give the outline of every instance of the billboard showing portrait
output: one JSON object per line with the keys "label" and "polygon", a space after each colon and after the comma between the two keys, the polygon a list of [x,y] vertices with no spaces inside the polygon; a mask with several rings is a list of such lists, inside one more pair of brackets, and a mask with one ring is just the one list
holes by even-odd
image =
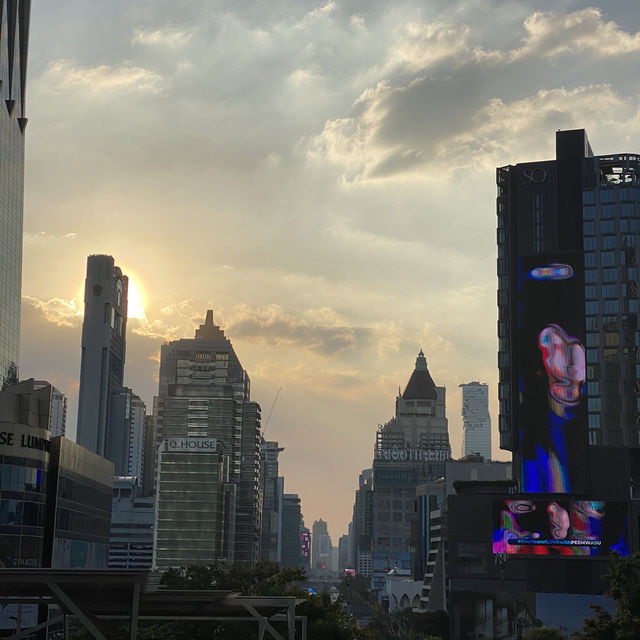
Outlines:
{"label": "billboard showing portrait", "polygon": [[565,253],[560,255],[539,255],[522,258],[518,266],[518,307],[517,354],[519,407],[517,413],[518,448],[520,457],[521,491],[537,493],[588,493],[588,432],[587,428],[583,266],[581,254]]}
{"label": "billboard showing portrait", "polygon": [[629,536],[629,522],[626,502],[571,499],[555,499],[556,495],[532,500],[526,498],[508,499],[493,503],[493,554],[585,556],[608,555],[611,551],[626,557],[630,553]]}

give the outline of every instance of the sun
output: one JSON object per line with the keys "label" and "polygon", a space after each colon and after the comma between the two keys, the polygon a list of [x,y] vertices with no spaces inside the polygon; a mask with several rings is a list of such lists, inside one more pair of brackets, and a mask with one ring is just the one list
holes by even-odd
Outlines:
{"label": "sun", "polygon": [[128,307],[127,318],[135,318],[143,320],[146,319],[143,296],[134,279],[129,274],[128,279]]}

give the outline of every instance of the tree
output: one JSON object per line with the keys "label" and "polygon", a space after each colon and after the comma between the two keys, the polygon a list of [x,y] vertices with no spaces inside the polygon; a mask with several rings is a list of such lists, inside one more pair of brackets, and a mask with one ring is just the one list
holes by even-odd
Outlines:
{"label": "tree", "polygon": [[535,627],[528,632],[523,640],[565,640],[565,634],[560,629],[553,627],[539,626],[541,627]]}
{"label": "tree", "polygon": [[607,578],[609,586],[606,595],[616,601],[616,611],[613,616],[601,607],[593,604],[594,615],[584,621],[582,631],[573,633],[574,640],[632,640],[640,638],[640,553],[629,557],[621,557],[612,553],[608,569]]}

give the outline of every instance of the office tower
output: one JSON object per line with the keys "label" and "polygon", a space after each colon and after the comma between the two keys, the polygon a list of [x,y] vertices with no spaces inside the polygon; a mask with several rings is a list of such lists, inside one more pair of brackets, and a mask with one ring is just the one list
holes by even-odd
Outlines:
{"label": "office tower", "polygon": [[27,121],[25,114],[26,80],[30,9],[31,0],[20,0],[9,2],[2,0],[0,4],[0,15],[3,27],[0,53],[3,63],[0,67],[0,95],[3,105],[0,115],[0,327],[0,388],[7,382],[17,382],[17,368],[19,359],[20,333],[22,248],[24,180],[24,134]]}
{"label": "office tower", "polygon": [[[66,436],[67,399],[66,395],[56,388],[52,387],[51,409],[50,416],[50,427],[51,438],[59,435]],[[39,388],[51,385],[45,381],[34,381],[34,388]]]}
{"label": "office tower", "polygon": [[370,575],[372,569],[371,540],[373,529],[373,469],[364,469],[359,477],[359,487],[355,493],[355,501],[353,511],[353,529],[352,552],[355,568],[357,573],[365,576]]}
{"label": "office tower", "polygon": [[313,522],[311,538],[312,546],[311,570],[331,570],[331,551],[332,547],[331,540],[328,531],[327,523],[321,519]]}
{"label": "office tower", "polygon": [[278,446],[278,442],[272,441],[267,441],[263,438],[260,445],[261,473],[263,500],[261,549],[261,560],[266,561],[279,562],[281,558],[282,503],[284,479],[278,476],[278,455],[285,449]]}
{"label": "office tower", "polygon": [[415,517],[414,508],[417,486],[425,482],[438,479],[444,475],[444,465],[451,455],[445,405],[446,389],[436,386],[428,370],[426,359],[421,349],[416,360],[416,365],[403,394],[396,398],[396,416],[378,430],[374,450],[373,473],[373,510],[371,544],[375,591],[384,588],[381,581],[376,582],[375,575],[382,576],[391,569],[410,570],[412,563],[411,527]]}
{"label": "office tower", "polygon": [[87,260],[87,269],[84,298],[85,305],[82,332],[82,346],[77,433],[76,440],[83,447],[114,462],[117,475],[123,475],[127,437],[125,421],[111,423],[113,393],[123,387],[126,337],[128,279],[114,263],[114,258],[106,255],[90,255]]}
{"label": "office tower", "polygon": [[233,555],[236,497],[237,484],[229,482],[230,457],[226,454],[223,442],[210,437],[184,437],[176,436],[165,439],[160,448],[159,456],[154,537],[153,566],[157,569],[195,565],[210,565],[222,560],[231,560]]}
{"label": "office tower", "polygon": [[144,472],[144,449],[146,405],[130,388],[122,387],[113,390],[111,395],[110,416],[111,436],[110,449],[115,467],[115,476],[133,476],[142,480]]}
{"label": "office tower", "polygon": [[301,543],[301,536],[303,528],[303,522],[301,508],[301,501],[298,494],[285,494],[283,496],[282,529],[282,553],[281,566],[286,567],[302,567],[308,564],[310,558],[303,558]]}
{"label": "office tower", "polygon": [[155,517],[155,498],[142,496],[142,488],[138,478],[132,477],[116,477],[114,479],[113,487],[110,543],[109,548],[109,568],[126,569],[148,569],[152,567],[153,553],[153,528]]}
{"label": "office tower", "polygon": [[640,155],[620,154],[594,156],[584,129],[556,132],[556,159],[500,167],[497,172],[499,355],[500,447],[514,452],[514,462],[523,491],[586,493],[589,488],[587,446],[640,446],[640,418],[637,395],[639,330],[638,321],[638,248],[640,244]]}
{"label": "office tower", "polygon": [[338,551],[338,574],[343,577],[345,569],[349,568],[349,550],[351,546],[350,534],[345,534],[339,538]]}
{"label": "office tower", "polygon": [[144,424],[144,444],[143,449],[144,453],[143,460],[142,491],[142,496],[150,496],[154,494],[156,455],[156,425],[155,416],[151,415],[145,415]]}
{"label": "office tower", "polygon": [[462,409],[464,440],[464,456],[476,454],[480,454],[485,460],[491,460],[491,421],[488,406],[488,385],[477,382],[472,382],[458,385],[462,388]]}
{"label": "office tower", "polygon": [[[236,487],[234,538],[231,555],[224,556],[229,560],[253,563],[259,560],[262,502],[260,479],[260,406],[250,400],[250,381],[229,340],[221,329],[213,323],[213,315],[210,309],[206,315],[205,323],[196,330],[194,338],[177,340],[162,346],[159,379],[159,394],[155,400],[156,434],[157,445],[161,445],[171,439],[215,439],[223,445],[220,462],[225,455],[229,460],[228,481]],[[162,469],[158,493],[162,505]],[[203,497],[202,508],[206,510],[208,498]],[[158,519],[164,517],[159,508]]]}

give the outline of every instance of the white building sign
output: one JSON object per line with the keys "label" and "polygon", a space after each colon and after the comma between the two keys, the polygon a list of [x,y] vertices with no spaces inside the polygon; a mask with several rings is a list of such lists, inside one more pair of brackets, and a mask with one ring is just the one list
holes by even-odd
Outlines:
{"label": "white building sign", "polygon": [[207,438],[193,438],[170,438],[165,440],[166,446],[166,451],[171,452],[217,452],[217,439]]}

